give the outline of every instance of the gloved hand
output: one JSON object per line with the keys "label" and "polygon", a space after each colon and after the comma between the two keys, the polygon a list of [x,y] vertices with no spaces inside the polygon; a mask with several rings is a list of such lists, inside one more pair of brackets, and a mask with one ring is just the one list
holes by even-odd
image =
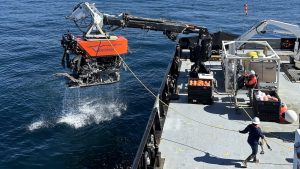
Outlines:
{"label": "gloved hand", "polygon": [[241,129],[240,131],[239,129],[239,133],[242,133]]}

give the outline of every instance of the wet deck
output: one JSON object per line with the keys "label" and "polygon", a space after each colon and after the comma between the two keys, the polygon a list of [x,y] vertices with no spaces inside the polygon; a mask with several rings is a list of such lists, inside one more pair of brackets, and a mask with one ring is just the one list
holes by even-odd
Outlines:
{"label": "wet deck", "polygon": [[[188,61],[183,61],[181,67],[181,71],[178,83],[180,97],[179,100],[171,101],[164,127],[160,144],[160,150],[163,158],[165,158],[164,168],[173,169],[196,169],[241,168],[241,163],[251,152],[250,146],[247,143],[247,134],[241,134],[237,132],[251,123],[249,118],[242,109],[236,110],[231,102],[231,97],[228,95],[214,94],[215,100],[213,105],[191,104],[187,103],[187,83],[188,70],[192,64]],[[269,169],[271,168],[276,169],[292,168],[293,156],[293,142],[287,140],[294,140],[294,131],[299,127],[298,123],[294,124],[283,124],[268,122],[262,122],[261,125],[269,143],[273,150],[271,151],[265,147],[265,155],[257,154],[260,160],[260,164],[248,163],[248,168]],[[280,80],[279,95],[283,101],[287,103],[289,108],[299,112],[300,100],[296,91],[300,87],[300,83],[291,83],[281,73]],[[219,63],[213,62],[216,64],[212,67],[218,82],[218,90],[222,90],[222,72]],[[242,91],[238,96],[246,98]],[[253,113],[247,109],[246,111],[253,117]]]}

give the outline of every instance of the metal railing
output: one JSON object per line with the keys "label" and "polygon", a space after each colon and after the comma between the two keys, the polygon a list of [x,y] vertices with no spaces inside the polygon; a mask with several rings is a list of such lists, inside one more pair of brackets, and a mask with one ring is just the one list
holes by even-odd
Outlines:
{"label": "metal railing", "polygon": [[163,161],[161,158],[161,154],[159,150],[159,145],[166,116],[171,95],[176,93],[176,88],[175,88],[178,75],[178,64],[177,49],[172,60],[169,64],[158,94],[156,100],[155,104],[153,108],[147,124],[146,129],[143,136],[139,147],[132,165],[132,169],[146,169],[163,168]]}

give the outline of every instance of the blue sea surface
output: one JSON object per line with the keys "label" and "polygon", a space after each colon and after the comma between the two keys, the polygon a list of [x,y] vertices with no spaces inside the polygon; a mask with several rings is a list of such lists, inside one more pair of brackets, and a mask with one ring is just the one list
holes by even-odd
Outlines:
{"label": "blue sea surface", "polygon": [[[64,19],[71,11],[78,1],[18,0],[12,0],[1,4],[0,21],[0,94],[0,168],[6,169],[67,168],[91,169],[96,168],[118,168],[130,166],[137,150],[155,99],[142,87],[129,71],[122,70],[120,83],[76,89],[66,88],[64,79],[52,75],[58,72],[65,72],[60,63],[63,50],[60,45],[61,36],[68,30],[80,35],[73,22]],[[240,0],[224,1],[214,0],[208,1],[200,0],[196,1],[170,0],[159,1],[155,0],[142,1],[138,0],[121,1],[95,0],[96,6],[100,11],[111,14],[118,14],[122,12],[127,12],[133,15],[152,18],[165,18],[194,24],[207,27],[211,32],[222,31],[241,34],[262,19],[274,19],[300,25],[300,0],[285,1],[279,0],[248,0],[248,16],[244,15],[243,6],[246,1]],[[115,34],[125,36],[129,41],[130,53],[125,56],[125,60],[131,68],[145,84],[157,93],[161,82],[173,53],[175,43],[166,38],[161,32],[149,31],[128,28],[116,31]]]}

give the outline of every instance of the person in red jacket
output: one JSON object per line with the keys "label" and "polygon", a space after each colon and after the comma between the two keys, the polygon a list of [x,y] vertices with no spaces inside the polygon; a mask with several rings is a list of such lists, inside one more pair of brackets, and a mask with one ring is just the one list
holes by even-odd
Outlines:
{"label": "person in red jacket", "polygon": [[245,86],[248,90],[248,95],[250,99],[250,106],[252,103],[252,89],[257,87],[257,77],[254,70],[251,70],[248,75],[247,73],[245,76]]}
{"label": "person in red jacket", "polygon": [[247,88],[251,88],[252,89],[256,87],[257,83],[257,78],[254,70],[251,70],[249,74],[245,75],[245,80],[246,78],[245,85]]}

